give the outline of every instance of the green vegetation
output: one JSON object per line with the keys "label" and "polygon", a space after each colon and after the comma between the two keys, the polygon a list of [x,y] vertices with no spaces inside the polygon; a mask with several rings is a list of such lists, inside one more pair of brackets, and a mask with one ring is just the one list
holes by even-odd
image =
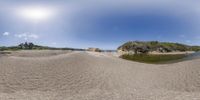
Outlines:
{"label": "green vegetation", "polygon": [[167,62],[176,60],[181,59],[187,56],[186,54],[182,54],[170,55],[156,55],[142,54],[124,54],[126,55],[122,55],[121,58],[128,60],[136,61],[138,62],[149,63],[154,64],[165,63]]}
{"label": "green vegetation", "polygon": [[2,52],[0,52],[0,54],[11,54],[11,52],[5,51],[7,52],[4,51]]}
{"label": "green vegetation", "polygon": [[144,41],[132,41],[128,42],[119,47],[118,46],[118,50],[119,50],[127,52],[134,52],[135,54],[140,53],[144,53],[142,54],[154,51],[161,52],[166,52],[181,51],[181,52],[184,51],[200,51],[200,46],[191,46],[183,44],[177,43],[164,42],[152,41],[142,42]]}
{"label": "green vegetation", "polygon": [[84,49],[69,48],[57,48],[45,46],[36,45],[30,42],[31,43],[26,42],[24,43],[22,43],[17,46],[13,46],[7,47],[3,46],[1,47],[0,45],[0,51],[9,51],[24,50],[73,50],[84,51]]}

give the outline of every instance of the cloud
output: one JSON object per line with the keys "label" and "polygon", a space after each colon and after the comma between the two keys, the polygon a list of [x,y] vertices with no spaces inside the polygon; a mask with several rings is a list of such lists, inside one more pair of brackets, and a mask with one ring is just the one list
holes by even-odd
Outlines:
{"label": "cloud", "polygon": [[191,43],[193,41],[189,40],[186,40],[186,43]]}
{"label": "cloud", "polygon": [[55,42],[53,42],[52,45],[57,45],[57,43]]}
{"label": "cloud", "polygon": [[36,34],[26,33],[22,33],[20,34],[15,34],[15,37],[19,38],[23,38],[24,40],[33,39],[38,39],[40,37]]}
{"label": "cloud", "polygon": [[9,32],[5,32],[1,35],[6,36],[10,35],[10,33]]}
{"label": "cloud", "polygon": [[39,38],[39,36],[35,34],[31,34],[27,36],[30,38],[37,39]]}
{"label": "cloud", "polygon": [[180,35],[181,38],[185,38],[186,36],[183,34]]}

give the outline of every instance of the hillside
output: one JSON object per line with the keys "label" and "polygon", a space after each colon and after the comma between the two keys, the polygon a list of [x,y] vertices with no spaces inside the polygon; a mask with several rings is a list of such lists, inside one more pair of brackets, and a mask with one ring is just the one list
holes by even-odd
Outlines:
{"label": "hillside", "polygon": [[17,46],[13,46],[7,47],[3,46],[1,47],[0,45],[0,51],[8,50],[12,51],[19,50],[73,50],[84,51],[84,49],[70,48],[58,48],[46,46],[36,45],[30,42],[31,43],[26,42],[24,43],[22,43]]}
{"label": "hillside", "polygon": [[200,51],[200,46],[191,46],[183,44],[177,43],[166,42],[150,41],[130,41],[125,43],[119,47],[118,48],[117,50],[119,51],[126,52],[143,53],[154,52],[152,51],[161,52],[172,52],[177,51],[181,52],[186,51]]}

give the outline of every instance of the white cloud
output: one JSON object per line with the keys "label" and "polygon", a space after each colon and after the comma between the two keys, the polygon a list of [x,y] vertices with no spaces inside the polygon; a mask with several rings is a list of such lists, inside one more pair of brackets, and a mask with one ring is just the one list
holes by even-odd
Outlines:
{"label": "white cloud", "polygon": [[37,39],[39,38],[39,36],[35,34],[31,34],[27,36],[30,38]]}
{"label": "white cloud", "polygon": [[52,45],[57,45],[57,43],[55,42],[53,42]]}
{"label": "white cloud", "polygon": [[21,38],[27,37],[27,33],[23,33],[19,34],[15,34],[16,37]]}
{"label": "white cloud", "polygon": [[10,35],[10,33],[9,32],[5,32],[1,35],[6,36]]}
{"label": "white cloud", "polygon": [[186,43],[191,43],[193,41],[189,40],[186,40]]}
{"label": "white cloud", "polygon": [[183,34],[180,35],[181,38],[185,38],[186,36]]}
{"label": "white cloud", "polygon": [[36,34],[26,33],[22,33],[20,34],[15,34],[15,37],[19,38],[23,38],[24,40],[33,39],[38,39],[40,37]]}

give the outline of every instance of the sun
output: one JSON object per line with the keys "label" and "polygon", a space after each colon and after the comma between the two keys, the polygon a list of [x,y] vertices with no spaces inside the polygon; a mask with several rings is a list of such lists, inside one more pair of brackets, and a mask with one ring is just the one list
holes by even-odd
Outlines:
{"label": "sun", "polygon": [[49,19],[52,15],[53,13],[51,9],[44,8],[40,7],[31,7],[27,8],[29,7],[21,9],[20,9],[19,13],[21,16],[30,20],[34,20],[38,21],[41,20],[45,20]]}

